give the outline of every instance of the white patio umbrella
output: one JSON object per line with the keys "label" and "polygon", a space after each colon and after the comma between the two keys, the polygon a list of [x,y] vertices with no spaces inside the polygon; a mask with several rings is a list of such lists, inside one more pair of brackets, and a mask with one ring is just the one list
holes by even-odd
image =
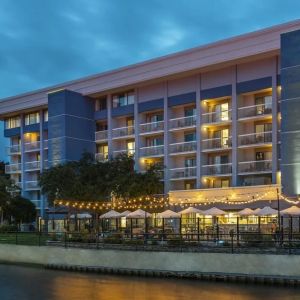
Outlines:
{"label": "white patio umbrella", "polygon": [[247,216],[254,215],[254,211],[253,210],[249,208],[246,208],[242,210],[237,213],[239,216]]}
{"label": "white patio umbrella", "polygon": [[151,217],[151,214],[143,210],[139,209],[135,211],[130,213],[125,217],[129,218],[140,218]]}
{"label": "white patio umbrella", "polygon": [[[80,214],[76,214],[76,217],[79,219],[88,219],[93,218],[91,217],[93,216],[88,213],[78,213]],[[69,217],[71,218],[75,218],[75,214],[73,214]]]}
{"label": "white patio umbrella", "polygon": [[298,216],[300,216],[300,208],[296,206],[292,206],[288,208],[280,211],[280,214],[283,215]]}
{"label": "white patio umbrella", "polygon": [[162,218],[180,218],[180,214],[175,212],[171,210],[167,210],[161,213],[158,213],[157,217]]}
{"label": "white patio umbrella", "polygon": [[255,215],[260,216],[264,216],[277,215],[278,213],[278,211],[268,206],[265,207],[261,209],[256,213],[255,214]]}
{"label": "white patio umbrella", "polygon": [[120,213],[119,213],[114,210],[110,210],[110,211],[105,213],[100,216],[100,219],[111,219],[118,218],[120,217]]}
{"label": "white patio umbrella", "polygon": [[207,210],[203,211],[204,215],[217,216],[221,215],[225,215],[226,213],[226,212],[222,210],[215,207],[213,207]]}
{"label": "white patio umbrella", "polygon": [[120,212],[120,217],[128,217],[126,216],[132,212],[128,210],[125,211],[121,213]]}
{"label": "white patio umbrella", "polygon": [[257,215],[257,213],[262,209],[260,208],[255,208],[257,209],[253,210],[253,214],[256,215]]}
{"label": "white patio umbrella", "polygon": [[190,207],[188,208],[183,210],[179,212],[180,215],[187,214],[195,213],[202,214],[204,213],[200,210],[194,207]]}

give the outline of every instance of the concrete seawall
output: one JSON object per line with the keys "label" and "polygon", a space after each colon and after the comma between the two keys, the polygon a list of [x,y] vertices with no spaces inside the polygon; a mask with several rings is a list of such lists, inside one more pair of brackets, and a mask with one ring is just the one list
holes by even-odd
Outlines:
{"label": "concrete seawall", "polygon": [[90,271],[94,270],[113,273],[120,273],[129,274],[150,275],[157,276],[165,274],[181,277],[194,277],[201,278],[206,275],[223,276],[225,281],[235,276],[246,278],[259,278],[263,279],[268,278],[272,281],[286,280],[291,281],[296,285],[300,285],[300,256],[296,255],[245,254],[207,253],[171,252],[128,251],[118,250],[101,250],[70,248],[25,246],[13,245],[0,245],[0,261],[7,263],[34,264],[52,268]]}

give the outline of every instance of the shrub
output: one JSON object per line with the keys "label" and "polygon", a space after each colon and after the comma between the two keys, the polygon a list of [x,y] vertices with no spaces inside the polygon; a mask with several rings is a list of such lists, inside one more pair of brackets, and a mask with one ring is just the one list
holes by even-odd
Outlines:
{"label": "shrub", "polygon": [[18,231],[18,227],[15,225],[1,225],[0,228],[0,232],[2,233],[6,232],[4,233],[9,232],[14,232]]}

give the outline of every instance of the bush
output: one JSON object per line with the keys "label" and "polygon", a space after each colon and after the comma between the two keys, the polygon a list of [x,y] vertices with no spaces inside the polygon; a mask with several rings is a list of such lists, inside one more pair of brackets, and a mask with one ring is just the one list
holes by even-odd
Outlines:
{"label": "bush", "polygon": [[18,227],[15,225],[1,225],[0,228],[0,232],[2,233],[6,232],[4,233],[9,232],[14,232],[18,231]]}
{"label": "bush", "polygon": [[241,240],[245,242],[247,245],[248,246],[271,246],[271,242],[273,241],[273,238],[271,234],[267,235],[265,235],[257,233],[242,233],[241,236]]}
{"label": "bush", "polygon": [[126,245],[143,245],[144,243],[144,241],[142,240],[132,239],[134,240],[125,240],[124,243]]}
{"label": "bush", "polygon": [[174,246],[178,246],[182,244],[182,241],[180,237],[176,238],[173,238],[169,240],[168,241],[168,245]]}

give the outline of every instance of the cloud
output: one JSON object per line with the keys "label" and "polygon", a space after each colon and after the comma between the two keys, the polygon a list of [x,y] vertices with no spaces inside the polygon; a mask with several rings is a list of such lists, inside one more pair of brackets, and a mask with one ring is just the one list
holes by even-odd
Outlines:
{"label": "cloud", "polygon": [[235,35],[295,19],[300,8],[300,2],[289,0],[283,2],[278,0],[253,1],[249,0],[240,1],[214,0],[209,1],[189,0],[151,0],[147,1],[133,0],[51,0],[46,1],[34,0],[19,1],[1,0],[0,5],[0,98],[9,96],[118,67],[196,46]]}

